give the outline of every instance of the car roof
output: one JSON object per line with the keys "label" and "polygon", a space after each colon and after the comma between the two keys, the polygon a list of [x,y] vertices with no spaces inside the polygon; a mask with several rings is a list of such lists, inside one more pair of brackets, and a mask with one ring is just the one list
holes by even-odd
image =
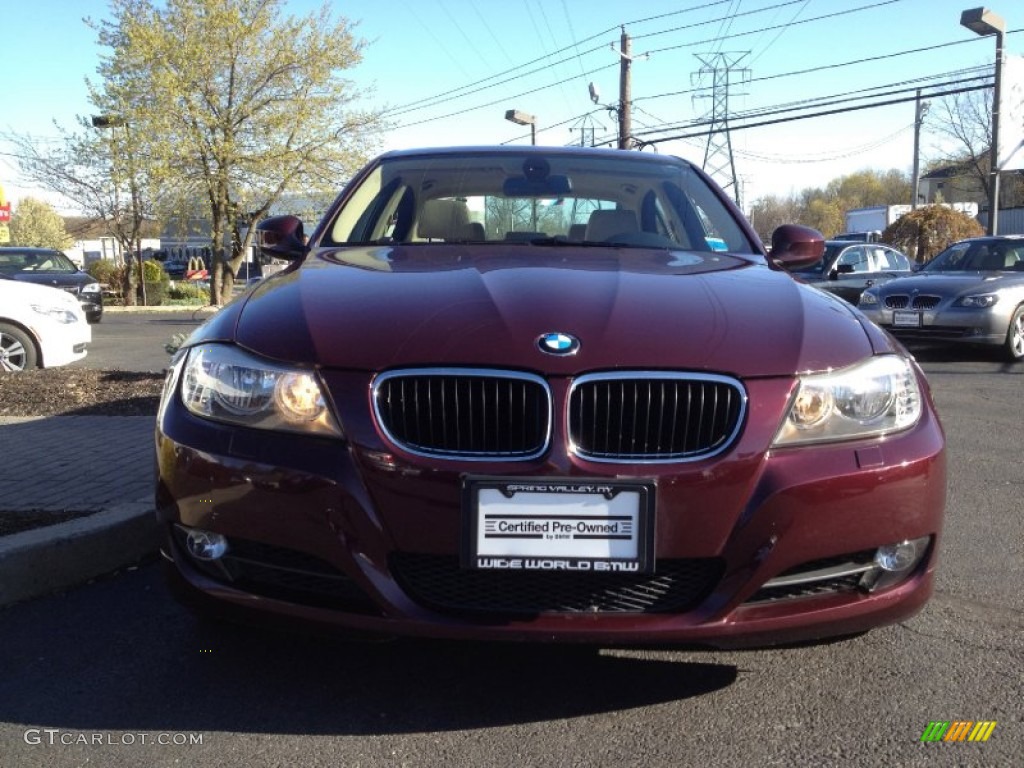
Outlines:
{"label": "car roof", "polygon": [[557,155],[629,158],[633,161],[640,162],[661,163],[670,162],[694,166],[688,161],[675,155],[637,152],[625,152],[621,150],[601,147],[510,145],[463,145],[394,150],[379,155],[378,159],[388,159],[409,157],[446,155],[451,156],[484,155],[504,155],[521,156],[525,154],[533,154],[546,156]]}
{"label": "car roof", "polygon": [[0,246],[0,252],[13,253],[35,253],[39,254],[64,253],[58,249],[52,248],[25,246]]}
{"label": "car roof", "polygon": [[1000,235],[986,235],[962,239],[956,242],[994,242],[1007,241],[1016,242],[1024,240],[1024,234],[1016,233],[1011,233]]}

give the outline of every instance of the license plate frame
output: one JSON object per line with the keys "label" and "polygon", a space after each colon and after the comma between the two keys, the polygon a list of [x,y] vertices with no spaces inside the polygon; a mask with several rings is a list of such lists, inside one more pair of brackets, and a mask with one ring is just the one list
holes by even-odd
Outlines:
{"label": "license plate frame", "polygon": [[897,310],[893,312],[893,320],[892,325],[896,328],[920,328],[923,324],[922,313],[915,311]]}
{"label": "license plate frame", "polygon": [[656,482],[647,479],[559,478],[465,476],[462,483],[463,533],[460,561],[463,568],[471,570],[548,571],[608,573],[651,573],[654,569],[654,541]]}

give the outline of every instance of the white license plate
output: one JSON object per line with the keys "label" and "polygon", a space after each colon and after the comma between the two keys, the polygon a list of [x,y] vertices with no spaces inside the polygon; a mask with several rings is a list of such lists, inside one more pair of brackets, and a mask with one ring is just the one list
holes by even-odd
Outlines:
{"label": "white license plate", "polygon": [[893,327],[921,327],[922,323],[922,314],[919,312],[903,311],[894,311],[893,316]]}
{"label": "white license plate", "polygon": [[477,478],[464,481],[465,530],[462,562],[466,568],[485,570],[604,572],[648,572],[653,564],[654,484],[641,481],[553,480],[530,478]]}

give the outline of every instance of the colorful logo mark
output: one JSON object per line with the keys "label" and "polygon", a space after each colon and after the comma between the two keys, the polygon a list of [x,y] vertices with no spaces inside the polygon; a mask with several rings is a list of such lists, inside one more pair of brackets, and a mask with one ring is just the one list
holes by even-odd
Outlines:
{"label": "colorful logo mark", "polygon": [[997,721],[931,721],[925,729],[921,737],[921,742],[936,742],[940,741],[953,742],[971,741],[976,742],[983,742],[988,740],[997,724]]}

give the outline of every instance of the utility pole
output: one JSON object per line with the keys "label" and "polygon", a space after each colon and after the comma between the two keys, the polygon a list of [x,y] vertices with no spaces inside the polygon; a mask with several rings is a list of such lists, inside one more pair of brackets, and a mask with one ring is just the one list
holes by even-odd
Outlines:
{"label": "utility pole", "polygon": [[[614,42],[610,48],[616,51],[620,57],[620,69],[619,98],[617,106],[605,105],[608,110],[616,113],[618,124],[618,138],[617,145],[619,149],[630,149],[633,144],[631,121],[631,66],[634,59],[648,59],[650,54],[646,53],[633,57],[631,50],[631,39],[622,25],[620,40],[620,49],[616,50]],[[591,82],[590,87],[591,99],[595,104],[599,103],[599,96],[595,85]]]}
{"label": "utility pole", "polygon": [[736,67],[749,52],[731,53],[721,52],[710,54],[695,54],[703,65],[692,79],[698,81],[705,75],[712,74],[712,108],[709,114],[708,141],[702,167],[726,191],[731,187],[735,202],[741,206],[740,193],[735,166],[728,123],[730,87],[732,72],[740,72],[742,81],[749,79],[750,69]]}
{"label": "utility pole", "polygon": [[916,98],[913,155],[913,187],[911,209],[916,211],[919,201],[920,173],[920,161],[919,154],[920,134],[924,116],[927,114],[929,103],[921,101],[921,89],[917,89]]}
{"label": "utility pole", "polygon": [[631,65],[632,61],[631,52],[631,40],[623,25],[621,29],[620,46],[620,92],[618,116],[619,120],[618,149],[629,149],[631,144]]}

